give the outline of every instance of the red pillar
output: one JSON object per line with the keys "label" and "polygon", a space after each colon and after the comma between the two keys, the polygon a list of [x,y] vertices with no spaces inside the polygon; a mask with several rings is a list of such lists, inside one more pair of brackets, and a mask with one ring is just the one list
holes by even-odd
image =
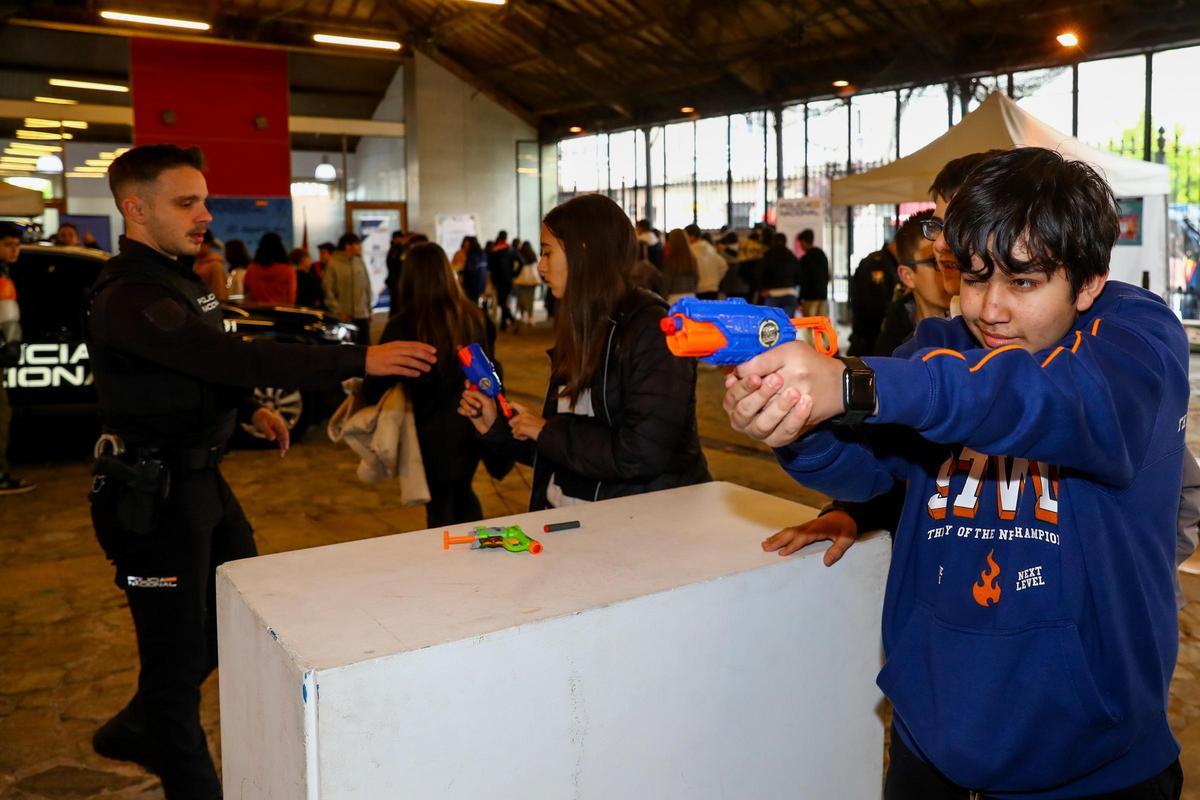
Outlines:
{"label": "red pillar", "polygon": [[138,38],[131,39],[131,79],[135,145],[165,143],[202,147],[208,164],[206,174],[210,195],[226,197],[290,198],[291,161],[288,123],[289,99],[287,55],[285,51],[227,45]]}

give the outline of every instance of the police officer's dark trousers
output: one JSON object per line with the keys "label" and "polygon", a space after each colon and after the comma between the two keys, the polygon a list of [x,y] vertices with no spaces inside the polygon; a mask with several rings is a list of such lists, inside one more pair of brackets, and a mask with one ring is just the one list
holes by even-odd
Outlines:
{"label": "police officer's dark trousers", "polygon": [[142,727],[151,768],[160,774],[167,800],[212,799],[222,795],[199,716],[200,686],[217,664],[215,604],[215,568],[223,562],[256,555],[251,526],[217,467],[195,469],[173,466],[168,498],[160,504],[151,533],[134,534],[117,518],[124,488],[110,481],[100,482],[91,492],[93,521],[99,542],[116,567],[116,582],[127,596],[136,631],[140,664],[137,694],[125,712],[136,728]]}

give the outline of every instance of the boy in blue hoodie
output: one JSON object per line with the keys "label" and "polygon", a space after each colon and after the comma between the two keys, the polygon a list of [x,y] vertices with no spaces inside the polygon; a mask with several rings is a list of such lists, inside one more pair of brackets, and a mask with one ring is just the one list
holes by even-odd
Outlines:
{"label": "boy in blue hoodie", "polygon": [[799,342],[774,349],[741,366],[728,378],[725,406],[734,427],[775,447],[779,461],[797,481],[841,499],[864,500],[907,480],[905,506],[896,534],[883,615],[884,666],[877,681],[894,706],[894,734],[885,798],[1177,798],[1183,788],[1178,746],[1167,724],[1167,698],[1178,638],[1172,576],[1188,397],[1188,346],[1181,324],[1158,296],[1107,278],[1109,256],[1120,229],[1112,189],[1089,167],[1040,148],[1021,148],[997,156],[976,169],[947,209],[945,237],[962,267],[962,317],[926,320],[893,358],[828,359]]}

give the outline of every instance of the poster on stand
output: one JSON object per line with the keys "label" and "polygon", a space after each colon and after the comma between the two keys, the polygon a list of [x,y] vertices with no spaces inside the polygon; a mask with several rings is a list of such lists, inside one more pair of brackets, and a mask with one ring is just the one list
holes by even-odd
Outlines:
{"label": "poster on stand", "polygon": [[459,214],[437,214],[435,220],[436,229],[435,233],[436,239],[446,253],[448,258],[452,258],[459,249],[465,236],[477,236],[477,219],[475,214],[469,213]]}
{"label": "poster on stand", "polygon": [[814,197],[782,198],[778,200],[777,231],[787,236],[789,247],[795,248],[797,234],[806,229],[813,229],[815,246],[825,249],[826,208],[823,199]]}

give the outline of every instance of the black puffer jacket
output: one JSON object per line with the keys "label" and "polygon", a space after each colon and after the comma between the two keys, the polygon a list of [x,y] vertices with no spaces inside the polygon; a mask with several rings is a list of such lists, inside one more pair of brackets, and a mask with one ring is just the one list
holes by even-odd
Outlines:
{"label": "black puffer jacket", "polygon": [[602,500],[705,482],[711,479],[698,437],[695,406],[696,361],[671,356],[658,324],[668,308],[662,299],[641,289],[630,291],[617,306],[606,337],[605,354],[590,387],[594,417],[557,413],[559,386],[550,384],[542,412],[546,423],[536,443],[514,440],[508,422],[501,417],[484,438],[489,445],[534,468],[530,510],[547,508],[547,489],[551,475],[566,495],[586,500]]}

